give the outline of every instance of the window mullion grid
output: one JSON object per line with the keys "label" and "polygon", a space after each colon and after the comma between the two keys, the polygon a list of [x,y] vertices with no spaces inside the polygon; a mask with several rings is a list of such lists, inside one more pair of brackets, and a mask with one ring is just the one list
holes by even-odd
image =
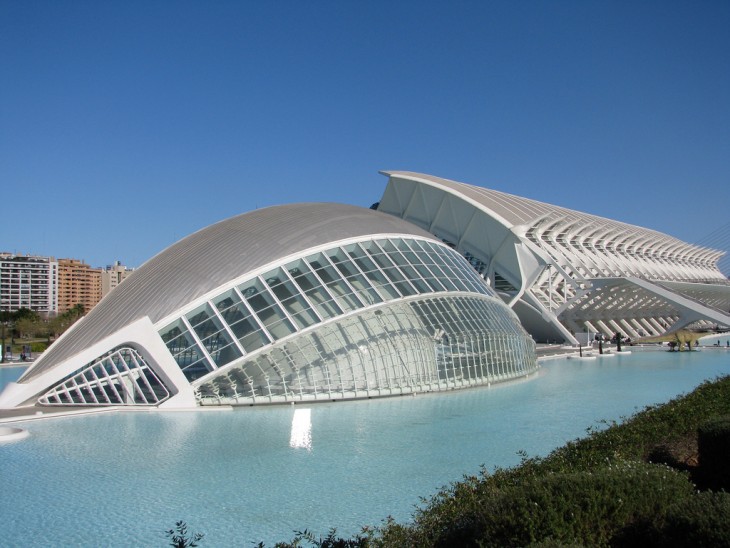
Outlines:
{"label": "window mullion grid", "polygon": [[118,369],[112,358],[116,353],[106,356],[105,360],[108,360],[109,367],[115,372],[111,375],[106,367],[104,369],[107,374],[108,378],[109,386],[112,390],[116,396],[119,404],[124,404],[124,399],[117,389],[113,381],[115,379],[119,379],[121,382],[121,374]]}
{"label": "window mullion grid", "polygon": [[[409,282],[409,277],[405,275],[396,263],[378,242],[374,240],[373,243],[379,248],[382,253],[388,260],[393,266],[393,268],[399,272],[403,279],[403,283],[407,284],[408,286],[412,288],[414,296],[420,294],[420,291],[414,286]],[[388,240],[393,247],[396,248],[392,241]],[[388,278],[387,275],[386,273],[386,278]],[[395,283],[392,284],[395,285]]]}
{"label": "window mullion grid", "polygon": [[402,371],[404,362],[394,337],[393,333],[397,332],[393,324],[393,316],[390,312],[383,321],[383,325],[385,329],[384,336],[390,350],[392,373],[392,377],[398,387],[402,389],[403,383],[403,378]]}
{"label": "window mullion grid", "polygon": [[444,249],[443,247],[439,249],[444,255],[440,255],[445,268],[451,272],[451,279],[459,281],[462,285],[466,286],[467,290],[475,291],[471,283],[471,280],[464,281],[463,273],[456,263],[452,254],[457,252],[449,248]]}
{"label": "window mullion grid", "polygon": [[486,355],[485,357],[484,336],[484,332],[481,330],[475,333],[477,343],[477,350],[479,358],[479,377],[483,380],[489,381],[488,374],[488,366],[487,369],[487,373],[485,376],[485,367],[485,363]]}
{"label": "window mullion grid", "polygon": [[[340,386],[340,392],[342,393],[344,389],[343,375],[339,357],[335,350],[326,338],[322,338],[322,342],[323,346],[326,346],[329,353],[332,357],[331,363],[335,366],[337,378]],[[340,326],[333,324],[332,327],[331,336],[336,339],[339,348],[346,348],[347,342],[342,334],[343,328]],[[337,340],[341,338],[343,340]]]}
{"label": "window mullion grid", "polygon": [[367,384],[368,389],[375,388],[379,389],[383,387],[381,382],[380,375],[378,368],[378,363],[381,361],[372,355],[373,351],[380,355],[380,350],[377,346],[377,338],[375,341],[375,347],[372,346],[373,339],[369,322],[368,317],[362,317],[359,323],[359,327],[364,345],[367,350],[368,363],[372,368],[372,374],[375,383],[374,388],[370,386],[369,379]]}
{"label": "window mullion grid", "polygon": [[[104,398],[106,399],[106,403],[111,403],[106,393],[102,388],[102,383],[98,376],[94,370],[97,364],[92,364],[88,369],[87,373],[90,373],[91,377],[93,377],[95,386],[99,388],[100,393],[103,394]],[[99,403],[98,399],[92,389],[92,394],[96,402]]]}
{"label": "window mullion grid", "polygon": [[265,326],[246,299],[242,294],[237,286],[234,286],[235,293],[237,294],[246,309],[247,309],[253,320],[259,327],[262,332],[268,340],[270,345],[274,340],[273,336],[268,332]]}
{"label": "window mullion grid", "polygon": [[348,307],[344,307],[336,297],[330,289],[324,282],[316,271],[316,270],[306,258],[302,258],[301,260],[304,261],[313,277],[319,282],[320,286],[331,299],[343,313],[346,313]]}
{"label": "window mullion grid", "polygon": [[[390,364],[389,387],[392,388],[397,385],[401,386],[401,378],[398,374],[400,367],[399,361],[396,356],[398,354],[396,346],[391,336],[390,314],[385,320],[382,315],[377,316],[380,325],[383,330],[382,339],[384,345],[387,350]],[[386,320],[389,322],[386,324]]]}
{"label": "window mullion grid", "polygon": [[[339,277],[350,291],[356,301],[360,303],[360,306],[355,307],[357,310],[369,305],[363,302],[358,292],[350,283],[347,279],[337,268],[326,252],[322,252],[321,254],[327,262],[327,263],[332,269]],[[344,249],[343,251],[340,247],[340,251],[344,254]]]}
{"label": "window mullion grid", "polygon": [[[344,356],[349,369],[350,381],[349,389],[357,393],[357,379],[352,358],[352,347],[356,347],[356,345],[352,340],[351,334],[349,328],[353,321],[351,318],[347,324],[342,326],[341,333],[345,343],[343,347],[344,351]],[[344,398],[345,387],[343,382],[341,389]]]}
{"label": "window mullion grid", "polygon": [[[381,265],[372,250],[362,246],[361,248],[366,254],[373,265],[384,279],[388,285],[390,285],[401,298],[407,297],[398,287],[399,281],[390,279],[392,278],[386,273],[385,267]],[[382,257],[381,262],[388,263],[394,266],[393,261],[387,256],[382,248],[373,240],[371,244],[379,249]]]}
{"label": "window mullion grid", "polygon": [[[409,282],[413,279],[416,279],[424,285],[427,291],[423,291],[418,288],[415,282],[411,282],[411,284],[416,290],[416,294],[425,294],[433,292],[433,289],[429,283],[424,279],[422,275],[408,259],[402,251],[392,240],[388,240],[395,251],[390,252],[392,257],[393,262]],[[410,269],[415,275],[415,277],[407,274],[404,269]],[[404,262],[401,265],[397,259],[399,258]]]}
{"label": "window mullion grid", "polygon": [[[155,399],[153,403],[157,403],[159,399],[156,394],[148,379],[146,374],[144,374],[145,370],[148,370],[156,379],[156,375],[151,371],[149,367],[146,367],[144,363],[140,363],[141,357],[135,352],[130,352],[130,355],[136,366],[137,372],[142,379],[144,383],[150,391],[150,393]],[[147,402],[147,399],[142,392],[142,396]]]}
{"label": "window mullion grid", "polygon": [[411,349],[408,354],[409,360],[407,361],[409,378],[408,382],[409,386],[416,386],[422,384],[422,378],[418,364],[420,361],[418,341],[416,339],[416,332],[410,318],[405,311],[400,308],[394,312],[400,331],[405,337],[405,343]]}
{"label": "window mullion grid", "polygon": [[[444,260],[438,252],[438,246],[440,245],[435,242],[425,242],[419,242],[423,250],[423,251],[431,262],[431,265],[426,265],[429,270],[434,273],[439,284],[444,286],[446,292],[458,291],[459,289],[453,281],[447,271],[442,266],[446,266]],[[453,287],[453,290],[449,285]]]}
{"label": "window mullion grid", "polygon": [[[100,391],[102,393],[108,404],[112,404],[111,400],[110,400],[106,390],[103,387],[104,384],[110,384],[111,380],[110,380],[108,372],[102,363],[104,359],[100,360],[94,365],[90,369],[93,376],[96,380]],[[96,366],[99,366],[104,373],[104,377],[103,379],[98,376],[94,370]]]}
{"label": "window mullion grid", "polygon": [[293,278],[287,268],[285,266],[281,268],[288,280],[304,301],[314,313],[318,319],[318,323],[322,323],[324,320],[321,315],[315,304],[316,303],[312,303],[306,293]]}
{"label": "window mullion grid", "polygon": [[[134,365],[133,369],[129,369],[129,364],[124,360],[126,366],[129,371],[127,378],[134,388],[135,394],[137,394],[141,397],[145,404],[149,405],[151,403],[145,395],[143,390],[140,388],[138,380],[141,378],[143,383],[148,387],[151,395],[154,395],[154,391],[152,391],[151,387],[147,381],[146,376],[142,374],[142,369],[133,352],[129,352],[129,356]],[[132,400],[136,400],[134,396]],[[131,378],[136,376],[136,379]]]}
{"label": "window mullion grid", "polygon": [[[202,342],[198,335],[192,327],[186,316],[182,316],[181,320],[190,334],[201,353],[208,363],[208,365],[213,367],[213,370],[217,370],[218,368],[204,344]],[[198,362],[195,362],[188,365],[188,367],[192,365]],[[213,372],[209,370],[208,373]]]}
{"label": "window mullion grid", "polygon": [[[403,240],[407,246],[411,251],[418,262],[422,267],[428,271],[431,276],[432,283],[429,283],[429,280],[424,278],[425,283],[430,286],[434,285],[441,286],[442,289],[439,291],[447,291],[446,287],[440,282],[438,277],[433,271],[421,258],[418,252],[414,249],[414,245],[417,245],[417,243],[414,239],[409,242],[408,240]],[[424,248],[419,246],[422,251],[428,253]]]}
{"label": "window mullion grid", "polygon": [[[282,346],[282,350],[288,362],[289,367],[292,371],[296,380],[296,383],[300,399],[303,397],[303,390],[300,375],[300,369],[297,365],[293,353],[289,350],[288,345]],[[301,355],[303,355],[298,340],[300,338],[295,338],[290,343],[296,347],[297,352]],[[291,395],[294,395],[293,391]]]}
{"label": "window mullion grid", "polygon": [[352,356],[357,348],[357,342],[353,338],[351,330],[356,328],[357,322],[355,319],[351,319],[343,327],[343,331],[346,342],[345,350],[346,352],[346,357],[349,367],[349,373],[351,377],[351,388],[357,396],[357,383],[359,378],[356,374]]}
{"label": "window mullion grid", "polygon": [[[369,271],[376,280],[373,280],[360,266],[360,271],[364,273],[372,285],[379,284],[378,293],[382,295],[385,292],[389,292],[384,288],[389,287],[394,291],[397,297],[388,296],[383,302],[387,302],[403,296],[401,292],[384,272],[382,268],[375,259],[372,253],[361,242],[354,245],[361,256],[357,257],[353,257],[353,262],[363,261],[368,262],[372,265],[372,270]],[[378,276],[381,280],[377,280]]]}
{"label": "window mullion grid", "polygon": [[[375,292],[380,298],[382,302],[387,302],[389,299],[384,298],[383,294],[379,291],[375,284],[371,281],[357,263],[344,249],[340,248],[343,253],[343,255],[354,268],[366,284],[375,291]],[[377,303],[368,303],[370,305]]]}
{"label": "window mullion grid", "polygon": [[[136,387],[131,377],[131,371],[122,353],[118,351],[117,354],[120,360],[122,365],[123,371],[120,371],[120,375],[119,379],[122,386],[126,394],[130,397],[132,402],[136,401],[135,400],[136,392]],[[129,382],[132,386],[127,386],[125,380]],[[116,368],[119,370],[119,367]]]}
{"label": "window mullion grid", "polygon": [[[92,388],[91,387],[89,381],[83,371],[74,377],[76,378],[80,378],[84,380],[82,386],[88,393],[94,401],[94,403],[98,403],[98,400],[94,397]],[[87,396],[84,396],[83,403],[91,403],[87,400]]]}
{"label": "window mullion grid", "polygon": [[[159,388],[163,388],[162,389],[165,395],[162,399],[163,400],[169,397],[170,393],[165,385],[159,378],[157,374],[153,371],[151,367],[145,363],[143,358],[139,354],[135,352],[135,361],[142,360],[143,364],[140,370],[147,370],[152,376],[155,380]],[[148,381],[146,375],[143,375],[147,384],[155,395],[155,403],[158,403],[162,400],[157,395],[155,391],[151,386]]]}
{"label": "window mullion grid", "polygon": [[208,301],[208,304],[213,311],[215,315],[219,320],[224,329],[228,334],[233,344],[238,348],[242,355],[242,356],[246,356],[247,353],[238,339],[233,332],[229,324],[225,320],[220,312],[216,306],[210,301]]}
{"label": "window mullion grid", "polygon": [[[315,343],[313,346],[319,357],[320,363],[320,370],[324,373],[324,377],[326,384],[327,395],[331,397],[332,389],[331,377],[329,367],[330,360],[328,359],[326,354],[328,346],[325,341],[327,334],[327,330],[331,328],[332,324],[330,324],[318,338],[318,343]],[[316,378],[313,379],[313,384],[315,388],[315,397],[316,395],[316,386],[317,388]]]}
{"label": "window mullion grid", "polygon": [[85,398],[77,382],[72,378],[70,381],[72,383],[71,390],[78,396],[79,400],[77,403],[82,404],[83,404],[87,403]]}
{"label": "window mullion grid", "polygon": [[[362,341],[367,340],[363,327],[363,321],[365,321],[361,315],[354,320],[352,327],[356,334],[356,339],[354,343],[360,362],[362,365],[361,369],[364,380],[365,389],[367,393],[370,388],[370,383],[368,375],[367,366],[370,361],[369,356],[369,350],[367,354],[362,352],[360,348]],[[363,346],[367,349],[366,345]]]}
{"label": "window mullion grid", "polygon": [[295,329],[295,333],[299,333],[301,329],[298,324],[294,319],[275,293],[268,283],[264,280],[262,276],[257,276],[259,281],[272,298],[277,306]]}
{"label": "window mullion grid", "polygon": [[[380,334],[374,331],[374,328],[369,326],[367,320],[364,326],[372,332],[365,330],[368,342],[369,351],[375,350],[379,356],[379,359],[372,360],[372,364],[374,368],[374,373],[378,389],[391,388],[390,378],[386,361],[386,355],[382,347]],[[383,325],[379,320],[379,316],[372,313],[372,320],[378,328],[383,329]],[[384,381],[381,377],[379,366],[382,366],[382,373],[385,378]]]}

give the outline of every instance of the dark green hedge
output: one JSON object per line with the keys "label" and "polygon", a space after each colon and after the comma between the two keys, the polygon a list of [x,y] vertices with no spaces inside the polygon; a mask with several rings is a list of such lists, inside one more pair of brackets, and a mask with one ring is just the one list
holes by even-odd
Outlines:
{"label": "dark green hedge", "polygon": [[698,430],[698,445],[700,472],[700,476],[706,487],[716,490],[723,489],[730,490],[730,416],[725,415],[711,419],[701,424]]}
{"label": "dark green hedge", "polygon": [[681,500],[671,505],[666,512],[648,520],[640,520],[625,529],[614,537],[613,546],[644,546],[649,548],[690,547],[707,547],[709,548],[730,547],[730,493],[706,491]]}
{"label": "dark green hedge", "polygon": [[648,520],[676,501],[692,497],[694,491],[686,476],[668,467],[637,462],[625,462],[591,472],[564,473],[524,477],[511,485],[504,484],[496,490],[485,485],[474,485],[475,492],[470,504],[466,505],[463,496],[459,507],[442,503],[419,515],[414,528],[402,540],[404,544],[419,546],[473,546],[498,547],[525,546],[535,542],[605,546],[618,531],[638,520]]}

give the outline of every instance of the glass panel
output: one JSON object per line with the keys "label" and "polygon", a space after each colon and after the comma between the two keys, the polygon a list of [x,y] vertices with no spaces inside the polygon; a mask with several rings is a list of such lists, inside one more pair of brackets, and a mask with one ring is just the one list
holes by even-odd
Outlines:
{"label": "glass panel", "polygon": [[222,329],[220,322],[207,303],[198,309],[187,315],[187,317],[191,325],[201,340],[206,338]]}
{"label": "glass panel", "polygon": [[233,344],[230,336],[223,326],[220,320],[207,302],[205,304],[187,315],[188,319],[205,348],[218,366],[226,364],[242,355],[238,348]]}
{"label": "glass panel", "polygon": [[[200,363],[199,367],[202,367],[206,371],[214,369],[209,364],[192,336],[181,319],[178,319],[160,332],[162,338],[165,342],[173,357],[183,371],[192,364],[196,363]],[[112,367],[112,360],[107,360],[108,366],[104,366],[108,374],[116,374]]]}
{"label": "glass panel", "polygon": [[321,317],[327,319],[342,314],[342,310],[311,272],[309,266],[301,259],[286,266],[294,281],[316,307]]}
{"label": "glass panel", "polygon": [[232,289],[216,297],[212,301],[225,321],[230,325],[234,324],[244,318],[249,313],[242,304],[240,298],[235,290]]}
{"label": "glass panel", "polygon": [[[372,259],[379,265],[387,277],[403,296],[407,296],[416,294],[416,290],[409,284],[395,266],[391,259],[377,246],[373,242],[368,242],[367,247]],[[385,239],[380,242],[385,243]]]}
{"label": "glass panel", "polygon": [[182,368],[182,370],[186,377],[191,382],[199,378],[204,376],[214,369],[210,366],[205,358],[202,358],[197,361],[187,366]]}
{"label": "glass panel", "polygon": [[329,263],[326,257],[321,254],[317,254],[312,256],[307,257],[307,261],[315,272],[335,296],[343,309],[348,311],[360,308],[364,305],[346,284],[340,275]]}
{"label": "glass panel", "polygon": [[296,330],[268,291],[263,285],[259,279],[254,279],[240,286],[240,290],[256,314],[259,319],[274,339],[279,339],[295,332]]}
{"label": "glass panel", "polygon": [[391,240],[385,240],[381,244],[388,255],[395,264],[399,267],[401,271],[411,283],[417,289],[419,293],[428,293],[432,291],[431,287],[423,281],[420,275],[397,249]]}
{"label": "glass panel", "polygon": [[337,248],[326,252],[339,271],[347,280],[350,284],[358,293],[362,300],[369,304],[373,304],[382,302],[382,298],[372,286],[365,276],[364,277],[341,248]]}
{"label": "glass panel", "polygon": [[251,352],[271,342],[267,336],[250,313],[247,307],[242,302],[236,290],[232,289],[213,300],[214,303],[238,340],[247,352]]}
{"label": "glass panel", "polygon": [[160,336],[167,346],[170,351],[173,355],[183,349],[188,347],[192,341],[187,339],[185,335],[188,333],[187,328],[180,318],[159,332]]}
{"label": "glass panel", "polygon": [[289,279],[282,269],[277,269],[264,275],[265,280],[288,313],[291,315],[298,324],[300,328],[304,328],[319,322],[318,318],[300,292]]}
{"label": "glass panel", "polygon": [[449,251],[438,245],[433,246],[441,259],[441,267],[444,272],[449,278],[450,281],[457,286],[458,290],[463,291],[470,291],[471,289],[463,282],[461,273],[453,267],[453,257]]}
{"label": "glass panel", "polygon": [[435,250],[435,246],[428,242],[420,241],[416,242],[424,251],[419,254],[423,261],[434,274],[442,285],[449,291],[455,291],[459,290],[456,285],[452,282],[450,274],[442,269],[443,261]]}
{"label": "glass panel", "polygon": [[361,247],[357,244],[353,244],[345,248],[360,269],[386,299],[396,299],[401,296],[395,287],[393,287],[389,281]]}
{"label": "glass panel", "polygon": [[417,252],[422,249],[417,246],[417,242],[413,240],[407,242],[403,240],[396,240],[397,247],[402,252],[404,256],[413,266],[433,291],[438,292],[445,291],[446,289],[437,278],[422,261],[422,255]]}

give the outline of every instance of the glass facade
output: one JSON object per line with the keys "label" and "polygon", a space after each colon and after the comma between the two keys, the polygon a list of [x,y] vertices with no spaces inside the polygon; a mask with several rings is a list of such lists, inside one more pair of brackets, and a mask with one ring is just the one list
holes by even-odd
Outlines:
{"label": "glass facade", "polygon": [[120,347],[73,373],[40,398],[37,402],[44,405],[75,405],[104,406],[108,405],[137,406],[157,405],[170,397],[169,392],[162,381],[157,377],[141,355],[134,348]]}
{"label": "glass facade", "polygon": [[344,399],[381,396],[416,392],[445,390],[502,381],[530,374],[537,369],[533,343],[501,303],[478,296],[434,296],[427,298],[398,302],[386,307],[371,309],[325,324],[239,362],[199,385],[198,398],[203,405],[271,403],[275,402]]}
{"label": "glass facade", "polygon": [[205,404],[252,403],[309,399],[362,397],[407,391],[439,389],[501,380],[527,374],[536,368],[534,346],[515,317],[494,295],[478,274],[457,252],[435,242],[411,238],[369,239],[302,256],[229,288],[158,331],[178,365],[197,391],[198,402]]}

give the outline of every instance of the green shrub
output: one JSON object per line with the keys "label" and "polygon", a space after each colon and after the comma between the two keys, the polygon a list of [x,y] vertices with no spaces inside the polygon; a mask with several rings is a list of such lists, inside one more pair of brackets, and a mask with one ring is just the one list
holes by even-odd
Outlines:
{"label": "green shrub", "polygon": [[426,509],[418,515],[407,544],[418,546],[525,546],[535,543],[550,545],[560,544],[607,545],[615,533],[636,520],[648,519],[664,511],[672,502],[691,497],[694,491],[686,476],[668,467],[634,462],[625,462],[591,472],[585,472],[524,476],[511,484],[507,482],[498,487],[483,482],[473,484],[471,496],[465,496],[465,482],[455,486],[454,496],[440,499],[438,504]]}
{"label": "green shrub", "polygon": [[45,351],[47,347],[47,343],[45,342],[32,342],[30,346],[31,346],[31,352],[36,353],[40,353]]}
{"label": "green shrub", "polygon": [[730,546],[730,493],[701,492],[690,498],[680,501],[669,509],[661,537],[664,541],[664,546],[704,546],[711,547]]}
{"label": "green shrub", "polygon": [[660,514],[649,520],[643,519],[629,526],[615,537],[612,543],[616,546],[644,546],[648,548],[663,548],[684,546],[701,547],[730,547],[730,493],[705,491],[681,500],[669,507],[665,514]]}
{"label": "green shrub", "polygon": [[705,486],[712,489],[730,489],[730,469],[728,465],[730,461],[730,416],[715,417],[699,426],[697,433],[700,471],[700,475]]}

